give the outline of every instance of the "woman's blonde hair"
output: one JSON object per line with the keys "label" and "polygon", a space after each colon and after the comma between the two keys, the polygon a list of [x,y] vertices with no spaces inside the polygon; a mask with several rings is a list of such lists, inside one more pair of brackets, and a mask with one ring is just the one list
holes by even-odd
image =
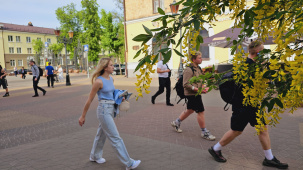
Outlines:
{"label": "woman's blonde hair", "polygon": [[92,76],[92,85],[94,81],[98,76],[100,76],[104,73],[104,69],[108,67],[108,65],[111,60],[110,58],[101,58],[99,61],[95,71]]}
{"label": "woman's blonde hair", "polygon": [[199,55],[203,56],[202,55],[200,51],[194,51],[194,55],[193,52],[190,57],[191,61],[192,61],[198,57]]}

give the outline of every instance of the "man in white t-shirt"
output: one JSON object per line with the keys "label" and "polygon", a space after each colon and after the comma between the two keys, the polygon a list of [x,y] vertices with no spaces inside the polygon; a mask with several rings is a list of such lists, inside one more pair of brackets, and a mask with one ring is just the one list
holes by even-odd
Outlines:
{"label": "man in white t-shirt", "polygon": [[156,97],[164,92],[164,88],[166,88],[166,105],[169,106],[174,106],[174,105],[170,103],[171,84],[170,78],[171,76],[171,71],[168,66],[167,64],[163,64],[163,60],[162,60],[158,62],[157,67],[157,71],[159,78],[159,89],[156,93],[156,94],[152,96],[151,101],[154,105]]}

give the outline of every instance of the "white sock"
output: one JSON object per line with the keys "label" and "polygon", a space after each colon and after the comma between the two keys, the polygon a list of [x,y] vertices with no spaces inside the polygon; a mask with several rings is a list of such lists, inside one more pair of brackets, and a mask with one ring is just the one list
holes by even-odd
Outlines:
{"label": "white sock", "polygon": [[275,157],[273,155],[271,149],[267,149],[269,150],[264,150],[264,152],[266,159],[271,160]]}
{"label": "white sock", "polygon": [[222,147],[219,142],[213,146],[214,151],[219,151],[223,148]]}

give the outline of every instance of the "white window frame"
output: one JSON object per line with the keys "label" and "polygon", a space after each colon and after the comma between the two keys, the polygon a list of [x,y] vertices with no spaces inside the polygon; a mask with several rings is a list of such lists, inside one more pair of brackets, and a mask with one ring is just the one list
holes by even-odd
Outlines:
{"label": "white window frame", "polygon": [[[23,60],[19,60],[18,61],[18,66],[23,66]],[[21,61],[21,65],[19,62]]]}
{"label": "white window frame", "polygon": [[16,42],[21,42],[21,36],[16,36]]}
{"label": "white window frame", "polygon": [[158,13],[158,7],[159,7],[165,11],[164,4],[164,0],[154,0],[152,1],[153,5],[153,12],[154,14]]}
{"label": "white window frame", "polygon": [[10,60],[10,64],[13,68],[14,66],[15,68],[16,64],[15,60]]}
{"label": "white window frame", "polygon": [[[17,53],[20,54],[22,53],[22,51],[21,47],[17,47]],[[20,52],[19,50],[20,48]]]}
{"label": "white window frame", "polygon": [[13,42],[13,36],[12,35],[8,35],[8,42]]}
{"label": "white window frame", "polygon": [[27,43],[31,43],[31,37],[26,37],[26,41]]}
{"label": "white window frame", "polygon": [[40,57],[40,65],[44,65],[44,59],[41,59]]}
{"label": "white window frame", "polygon": [[51,39],[49,38],[47,38],[47,42],[50,43],[51,43]]}
{"label": "white window frame", "polygon": [[9,53],[12,54],[14,53],[14,47],[9,47]]}
{"label": "white window frame", "polygon": [[[32,48],[27,48],[27,52],[28,54],[32,54]],[[30,51],[30,52],[29,53],[29,51]]]}
{"label": "white window frame", "polygon": [[36,37],[38,38],[36,39],[41,41],[42,39],[40,37]]}

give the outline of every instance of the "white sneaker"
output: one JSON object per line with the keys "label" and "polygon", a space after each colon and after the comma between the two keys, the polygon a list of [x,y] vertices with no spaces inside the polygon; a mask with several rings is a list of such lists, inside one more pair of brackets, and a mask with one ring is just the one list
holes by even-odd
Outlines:
{"label": "white sneaker", "polygon": [[182,130],[180,128],[180,124],[178,124],[174,121],[172,121],[171,124],[171,126],[177,131],[175,132],[182,133]]}
{"label": "white sneaker", "polygon": [[126,170],[131,170],[137,168],[141,162],[141,160],[134,160],[133,164],[131,165],[133,166],[127,167],[126,166]]}
{"label": "white sneaker", "polygon": [[89,158],[90,161],[100,163],[98,164],[102,164],[106,162],[107,161],[103,158],[101,158],[97,160],[95,160],[91,158]]}
{"label": "white sneaker", "polygon": [[204,132],[201,133],[202,138],[204,138],[204,139],[212,141],[216,139],[216,137],[211,134],[210,131],[205,131],[207,132],[202,133]]}

